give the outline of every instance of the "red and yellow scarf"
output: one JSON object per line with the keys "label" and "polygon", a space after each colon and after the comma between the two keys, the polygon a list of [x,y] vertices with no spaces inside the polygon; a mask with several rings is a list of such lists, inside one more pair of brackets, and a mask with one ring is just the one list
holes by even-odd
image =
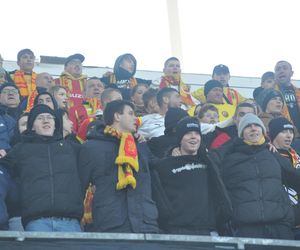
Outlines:
{"label": "red and yellow scarf", "polygon": [[[64,71],[61,75],[59,79],[59,83],[58,84],[66,88],[66,90],[69,96],[69,107],[81,105],[82,101],[82,98],[77,97],[79,96],[83,96],[82,95],[84,88],[85,83],[86,85],[87,76],[85,75],[81,75],[81,76],[77,78],[73,77],[70,73]],[[79,95],[76,97],[73,95]]]}
{"label": "red and yellow scarf", "polygon": [[134,190],[136,187],[136,180],[133,174],[133,170],[137,173],[139,170],[138,155],[136,146],[134,138],[131,133],[124,132],[120,132],[110,126],[106,126],[104,130],[104,134],[108,134],[119,139],[120,139],[119,153],[115,161],[118,167],[118,182],[116,188],[118,190],[124,189],[130,184]]}
{"label": "red and yellow scarf", "polygon": [[183,103],[184,104],[188,106],[193,106],[195,105],[192,99],[189,88],[186,84],[184,84],[180,76],[179,77],[178,79],[172,76],[168,76],[166,75],[161,77],[160,88],[171,87],[177,87],[177,89],[180,95],[181,99]]}
{"label": "red and yellow scarf", "polygon": [[31,73],[31,77],[25,77],[25,72],[20,70],[16,70],[12,77],[17,87],[19,88],[21,96],[24,97],[30,96],[35,90],[36,92],[36,80],[37,74],[34,72]]}

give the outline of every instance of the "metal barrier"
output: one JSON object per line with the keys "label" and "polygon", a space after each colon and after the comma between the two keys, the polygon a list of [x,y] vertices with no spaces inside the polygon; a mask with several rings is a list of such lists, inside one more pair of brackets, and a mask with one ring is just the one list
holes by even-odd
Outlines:
{"label": "metal barrier", "polygon": [[[79,249],[84,249],[84,243],[91,242],[101,250],[101,242],[106,244],[115,244],[109,246],[118,246],[118,243],[126,244],[132,249],[140,249],[135,246],[154,246],[155,243],[155,249],[171,249],[170,245],[176,246],[180,249],[245,249],[250,245],[260,247],[266,246],[281,247],[281,249],[300,249],[300,241],[267,239],[247,238],[224,237],[212,236],[179,235],[151,234],[138,234],[116,233],[73,233],[55,232],[51,233],[41,232],[29,232],[7,231],[0,231],[0,249],[5,249],[4,246],[9,246],[11,247],[6,249],[19,249],[13,247],[16,246],[20,247],[25,246],[27,242],[31,243],[31,248],[35,242],[41,246],[41,249],[58,249],[60,243],[64,243],[64,249],[69,242],[80,244],[81,241],[83,246]],[[53,245],[47,245],[42,247],[42,242],[47,243],[51,242]],[[204,243],[210,244],[210,248],[207,244],[204,248],[200,245]],[[87,249],[93,249],[91,243]],[[17,241],[17,245],[12,244]],[[74,245],[70,244],[74,250]],[[198,248],[196,247],[198,242]],[[25,247],[21,249],[27,249]],[[36,246],[35,249],[39,249]]]}

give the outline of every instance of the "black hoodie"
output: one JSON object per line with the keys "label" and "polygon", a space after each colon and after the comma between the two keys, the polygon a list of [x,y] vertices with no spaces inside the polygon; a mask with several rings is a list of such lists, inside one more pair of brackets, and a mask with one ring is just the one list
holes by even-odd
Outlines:
{"label": "black hoodie", "polygon": [[[124,100],[130,100],[130,94],[129,83],[132,78],[135,78],[138,84],[141,83],[149,85],[153,82],[151,80],[147,80],[133,77],[135,76],[136,70],[137,62],[135,58],[132,54],[126,54],[120,55],[116,60],[114,65],[113,74],[113,75],[105,77],[102,77],[101,80],[105,83],[107,87],[116,87],[113,85],[116,85],[118,89],[120,89],[121,92]],[[121,67],[120,66],[122,62],[125,58],[130,58],[134,63],[134,69],[132,73],[129,72]]]}

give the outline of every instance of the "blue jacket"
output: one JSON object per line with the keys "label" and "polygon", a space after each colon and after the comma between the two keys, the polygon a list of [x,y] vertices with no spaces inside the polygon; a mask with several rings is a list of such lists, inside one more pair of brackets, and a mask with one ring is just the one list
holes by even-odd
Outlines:
{"label": "blue jacket", "polygon": [[5,111],[5,110],[0,108],[0,149],[5,149],[6,151],[10,149],[11,148],[9,143],[14,133],[14,130],[16,123],[15,119],[8,115]]}
{"label": "blue jacket", "polygon": [[5,168],[0,166],[0,230],[7,230],[8,228],[8,215],[7,206],[6,202],[12,201],[14,200],[18,198],[16,197],[15,198],[12,196],[14,192],[12,192],[15,188],[16,187],[13,182],[8,172]]}

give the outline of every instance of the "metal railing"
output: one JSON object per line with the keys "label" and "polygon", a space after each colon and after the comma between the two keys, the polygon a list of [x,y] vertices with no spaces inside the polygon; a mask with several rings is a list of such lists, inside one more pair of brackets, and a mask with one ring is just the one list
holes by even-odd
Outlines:
{"label": "metal railing", "polygon": [[180,245],[180,244],[189,245],[189,244],[194,245],[198,242],[200,246],[204,243],[208,243],[216,246],[216,248],[227,249],[245,249],[246,245],[259,246],[287,247],[290,249],[300,249],[300,241],[286,240],[263,239],[253,238],[222,237],[216,236],[207,236],[185,235],[148,234],[139,234],[117,233],[75,233],[53,232],[49,233],[45,232],[0,231],[0,247],[2,241],[24,241],[24,243],[28,240],[36,240],[40,242],[42,240],[46,241],[65,240],[87,241],[91,240],[99,242],[103,241],[107,242],[111,241],[115,243],[126,241],[129,244],[137,242],[150,243],[161,243],[162,245],[169,243]]}

